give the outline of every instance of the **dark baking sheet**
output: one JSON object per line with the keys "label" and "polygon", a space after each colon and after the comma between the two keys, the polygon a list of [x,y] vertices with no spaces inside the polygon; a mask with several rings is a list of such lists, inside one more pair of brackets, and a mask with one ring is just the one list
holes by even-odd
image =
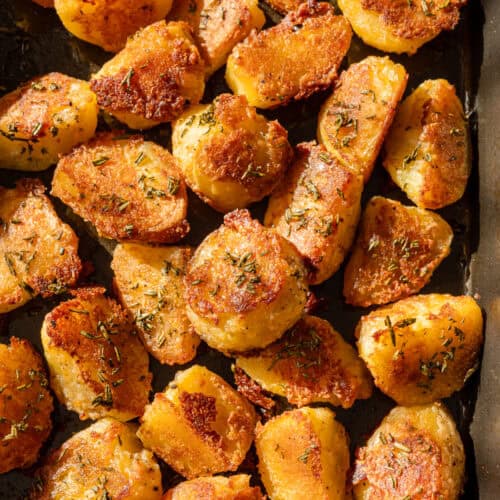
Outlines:
{"label": "dark baking sheet", "polygon": [[[453,32],[443,34],[425,46],[413,57],[391,55],[392,59],[403,64],[410,75],[407,93],[427,78],[445,78],[455,85],[469,117],[473,148],[473,170],[465,196],[457,203],[438,212],[452,225],[455,234],[451,254],[439,267],[423,293],[435,292],[456,294],[481,292],[481,284],[472,280],[476,288],[471,288],[470,261],[479,243],[479,181],[476,100],[483,53],[483,10],[479,2],[473,0],[463,10],[461,22]],[[65,30],[52,10],[40,8],[29,0],[0,0],[0,96],[36,75],[56,70],[86,80],[110,55],[73,37]],[[469,433],[481,375],[477,373],[469,379],[463,390],[445,401],[454,416],[465,445],[467,458],[464,500],[479,498],[473,443]],[[341,293],[343,274],[342,268],[332,279],[312,289],[322,303],[316,314],[328,320],[352,343],[355,324],[366,310],[344,305]],[[376,390],[372,399],[357,402],[350,410],[335,408],[338,419],[346,426],[351,438],[351,450],[362,443],[395,403]],[[79,236],[81,258],[93,262],[96,271],[89,278],[92,282],[104,284],[111,291],[110,253],[113,243],[98,241],[92,231],[66,207],[54,199],[57,211],[63,219],[71,224]],[[42,352],[39,331],[44,316],[65,296],[48,300],[36,299],[19,309],[0,317],[0,342],[7,342],[11,335],[27,338]],[[317,114],[327,92],[281,109],[264,112],[268,117],[277,118],[288,129],[290,142],[294,144],[315,138]],[[223,217],[205,205],[195,195],[190,195],[189,220],[193,229],[185,242],[196,246],[207,233],[220,225]],[[91,422],[80,422],[75,414],[57,404],[53,417],[54,429],[42,453],[57,446],[74,432],[88,426]],[[0,476],[0,499],[22,498],[30,487],[34,468],[23,471],[16,471]],[[364,203],[374,194],[381,194],[410,204],[378,164],[363,196]],[[232,382],[231,360],[202,344],[195,362],[203,364]],[[154,391],[162,390],[178,368],[163,366],[152,359],[153,383]],[[0,171],[0,185],[11,186],[21,176],[38,176],[49,186],[53,172],[53,168],[41,173],[23,173],[12,171]],[[345,64],[355,62],[371,54],[382,54],[364,45],[355,36]],[[226,89],[222,69],[209,82],[204,99],[206,103]],[[162,125],[144,135],[169,148],[170,126]],[[177,483],[181,478],[164,466],[164,486]],[[261,203],[252,207],[253,215],[262,219],[266,203]],[[241,470],[250,471],[255,461],[250,451],[248,460],[242,465]],[[476,436],[483,436],[487,429],[479,427]],[[101,119],[100,128],[107,128],[110,124]],[[267,10],[273,20],[278,18]]]}

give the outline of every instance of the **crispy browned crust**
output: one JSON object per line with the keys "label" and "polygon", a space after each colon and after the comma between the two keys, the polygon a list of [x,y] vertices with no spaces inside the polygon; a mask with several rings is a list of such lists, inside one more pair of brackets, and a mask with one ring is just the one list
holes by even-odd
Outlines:
{"label": "crispy browned crust", "polygon": [[265,0],[265,2],[278,12],[282,14],[286,14],[296,10],[303,1],[304,0]]}
{"label": "crispy browned crust", "polygon": [[47,8],[54,7],[54,0],[32,0],[37,4]]}
{"label": "crispy browned crust", "polygon": [[276,402],[270,397],[268,392],[263,390],[261,386],[252,379],[240,368],[236,366],[234,369],[234,380],[238,391],[248,399],[252,403],[268,410],[272,409],[276,406]]}

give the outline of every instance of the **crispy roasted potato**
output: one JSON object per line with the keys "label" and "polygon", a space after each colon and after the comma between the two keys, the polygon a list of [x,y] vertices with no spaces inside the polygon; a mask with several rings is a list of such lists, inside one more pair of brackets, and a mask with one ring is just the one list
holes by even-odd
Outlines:
{"label": "crispy roasted potato", "polygon": [[388,57],[380,57],[370,56],[358,63],[352,65],[340,75],[332,94],[322,106],[319,117],[317,133],[319,142],[325,145],[329,152],[336,155],[351,168],[363,176],[365,182],[368,181],[385,137],[393,120],[396,108],[405,90],[408,77],[404,67],[391,61]]}
{"label": "crispy roasted potato", "polygon": [[126,421],[141,415],[148,400],[152,376],[148,370],[149,358],[142,344],[135,333],[131,319],[125,311],[114,301],[105,297],[103,288],[95,287],[77,290],[75,298],[62,303],[46,315],[42,326],[41,337],[45,356],[49,367],[51,387],[62,404],[79,414],[81,420],[102,418],[107,416]]}
{"label": "crispy roasted potato", "polygon": [[50,7],[54,7],[54,0],[33,0],[34,2],[43,7],[49,8]]}
{"label": "crispy roasted potato", "polygon": [[88,143],[77,148],[60,160],[54,174],[51,194],[58,197],[84,219],[92,223],[100,236],[121,241],[142,241],[156,243],[170,243],[178,241],[186,235],[189,230],[189,225],[185,219],[187,211],[187,199],[186,188],[176,161],[169,152],[153,142],[146,141],[140,136],[124,137],[114,133],[100,133]]}
{"label": "crispy roasted potato", "polygon": [[352,33],[348,22],[344,17],[335,15],[333,7],[326,2],[303,4],[295,11],[286,16],[279,24],[259,33],[253,32],[242,42],[235,46],[227,61],[226,81],[235,94],[246,95],[249,104],[261,108],[268,108],[286,104],[293,99],[298,100],[309,96],[315,92],[329,87],[337,75],[337,70],[349,47]]}
{"label": "crispy roasted potato", "polygon": [[354,31],[365,43],[380,50],[388,52],[414,54],[421,46],[434,38],[443,30],[452,30],[458,22],[460,17],[459,8],[466,4],[466,0],[414,0],[338,0],[338,5],[351,24]]}
{"label": "crispy roasted potato", "polygon": [[129,500],[160,500],[162,496],[161,474],[159,466],[151,452],[144,449],[135,434],[136,425],[122,423],[111,418],[103,418],[66,440],[60,448],[52,451],[38,471],[30,499],[36,500],[114,499]]}
{"label": "crispy roasted potato", "polygon": [[37,459],[41,446],[48,437],[52,428],[51,415],[53,408],[52,397],[47,389],[48,384],[42,360],[28,340],[11,337],[10,345],[0,344],[0,475],[13,469],[32,465]]}
{"label": "crispy roasted potato", "polygon": [[462,105],[456,94],[454,87],[445,80],[426,80],[403,102],[397,114],[392,128],[385,144],[385,156],[383,164],[395,182],[417,206],[424,208],[439,209],[460,199],[464,193],[470,172],[470,139]]}
{"label": "crispy roasted potato", "polygon": [[420,208],[405,206],[396,201],[375,195],[368,203],[363,214],[357,239],[344,274],[344,295],[348,304],[365,307],[392,302],[404,298],[421,290],[429,281],[435,269],[450,252],[450,247],[453,236],[453,231],[446,221],[436,214]]}
{"label": "crispy roasted potato", "polygon": [[270,121],[255,112],[255,108],[249,106],[245,97],[228,94],[221,94],[210,104],[198,105],[188,109],[174,124],[172,135],[172,149],[174,156],[178,159],[187,183],[191,189],[216,210],[225,212],[244,207],[267,196],[282,180],[286,169],[292,157],[292,151],[287,139],[287,131],[276,121]]}
{"label": "crispy roasted potato", "polygon": [[59,155],[67,153],[76,145],[86,141],[93,136],[97,125],[98,108],[95,94],[90,89],[88,83],[59,73],[51,73],[36,78],[0,98],[0,168],[33,171],[43,170],[56,163]]}
{"label": "crispy roasted potato", "polygon": [[236,470],[243,460],[253,440],[256,415],[251,404],[220,377],[202,366],[195,365],[184,371],[178,372],[164,392],[156,394],[153,403],[147,406],[141,421],[138,435],[145,447],[149,448],[180,474],[189,479],[201,476]]}
{"label": "crispy roasted potato", "polygon": [[187,303],[187,314],[198,334],[212,347],[221,351],[243,351],[266,346],[278,338],[302,316],[308,292],[304,268],[297,250],[286,240],[273,230],[265,228],[256,220],[252,220],[247,210],[237,210],[225,216],[224,225],[207,236],[197,249],[189,265],[185,279]]}
{"label": "crispy roasted potato", "polygon": [[64,291],[66,287],[75,285],[81,270],[81,264],[78,254],[78,238],[70,227],[59,219],[48,197],[44,193],[46,189],[38,179],[21,179],[13,189],[0,188],[0,313],[5,313],[21,306],[37,295],[47,297]]}
{"label": "crispy roasted potato", "polygon": [[463,445],[453,420],[443,404],[439,402],[431,405],[410,407],[395,407],[385,418],[364,447],[358,450],[353,479],[354,487],[354,499],[359,500],[405,499],[420,500],[435,499],[458,500],[463,483],[465,459]]}
{"label": "crispy roasted potato", "polygon": [[255,444],[259,461],[258,466],[262,481],[270,497],[274,500],[288,500],[303,499],[305,494],[310,499],[344,500],[346,492],[346,476],[349,465],[348,437],[343,426],[335,420],[333,412],[326,408],[305,408],[288,411],[270,420],[264,425],[257,424]]}
{"label": "crispy roasted potato", "polygon": [[287,14],[291,12],[296,10],[303,1],[304,0],[264,0],[266,4],[272,7],[273,9],[282,14]]}
{"label": "crispy roasted potato", "polygon": [[91,80],[91,88],[96,93],[99,106],[132,129],[146,129],[177,118],[189,104],[197,104],[203,97],[205,68],[203,60],[192,38],[190,27],[185,22],[170,22],[160,21],[145,28],[130,37],[124,49],[107,62]]}
{"label": "crispy roasted potato", "polygon": [[143,342],[147,350],[163,364],[183,364],[193,359],[200,341],[187,318],[185,310],[184,284],[183,279],[187,264],[193,252],[189,247],[152,247],[134,244],[119,244],[115,249],[111,266],[115,274],[114,285],[123,306],[131,312],[133,316]]}

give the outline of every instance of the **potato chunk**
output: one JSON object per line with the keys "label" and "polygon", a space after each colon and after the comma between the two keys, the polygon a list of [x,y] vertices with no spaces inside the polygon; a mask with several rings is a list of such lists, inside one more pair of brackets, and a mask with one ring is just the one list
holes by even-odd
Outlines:
{"label": "potato chunk", "polygon": [[329,87],[337,75],[337,70],[351,44],[351,29],[346,19],[341,16],[335,16],[333,7],[324,1],[319,3],[303,4],[296,11],[289,14],[279,24],[259,33],[253,32],[242,42],[235,46],[227,61],[226,81],[235,94],[246,95],[249,104],[261,108],[268,108],[286,104],[293,99],[301,99],[309,96],[315,92]]}
{"label": "potato chunk", "polygon": [[335,85],[333,93],[324,103],[320,112],[317,131],[318,139],[330,153],[335,154],[350,167],[363,176],[365,182],[368,181],[385,137],[393,120],[396,108],[405,90],[408,77],[404,67],[391,61],[388,57],[380,57],[370,56],[358,63],[352,65],[342,73]]}
{"label": "potato chunk", "polygon": [[152,247],[134,244],[119,244],[115,249],[111,266],[115,274],[114,284],[123,306],[131,312],[134,318],[142,340],[147,350],[162,363],[171,365],[176,364],[183,364],[193,359],[200,341],[188,320],[185,310],[184,286],[183,277],[192,252],[189,247]]}
{"label": "potato chunk", "polygon": [[263,426],[258,423],[256,431],[256,448],[259,459],[259,472],[267,492],[273,500],[288,500],[303,499],[305,492],[310,499],[344,500],[346,492],[346,478],[349,462],[348,436],[343,426],[335,420],[333,412],[326,408],[306,408],[288,411],[270,420]]}
{"label": "potato chunk", "polygon": [[436,214],[420,208],[405,206],[398,202],[375,195],[368,203],[362,218],[359,233],[351,256],[346,268],[344,278],[344,295],[348,304],[365,307],[392,302],[418,292],[428,283],[435,269],[449,253],[453,235],[453,231],[446,221]]}
{"label": "potato chunk", "polygon": [[303,1],[301,0],[264,0],[267,5],[271,6],[275,10],[280,13],[284,15],[296,10]]}
{"label": "potato chunk", "polygon": [[178,159],[187,183],[191,189],[216,210],[228,212],[237,208],[242,208],[265,197],[281,182],[292,155],[292,151],[287,139],[287,131],[276,121],[270,121],[255,112],[255,108],[249,106],[244,96],[234,96],[230,94],[222,94],[217,97],[212,104],[193,106],[176,121],[173,127],[172,140],[173,154]]}
{"label": "potato chunk", "polygon": [[397,114],[392,128],[385,144],[385,156],[383,164],[395,182],[417,206],[424,208],[439,209],[460,199],[464,193],[470,172],[470,140],[461,102],[457,96],[454,87],[445,80],[426,80],[403,102]]}
{"label": "potato chunk", "polygon": [[54,7],[54,0],[33,0],[34,2],[43,7],[49,8],[50,7]]}
{"label": "potato chunk", "polygon": [[104,65],[99,72],[92,77],[91,87],[97,95],[98,104],[117,119],[133,129],[147,129],[164,122],[171,121],[180,115],[189,104],[196,104],[201,100],[204,90],[204,62],[193,40],[189,26],[183,22],[170,22],[160,21],[141,30],[129,39],[124,49]]}
{"label": "potato chunk", "polygon": [[266,346],[278,338],[302,316],[308,293],[304,268],[297,250],[286,240],[273,230],[265,228],[257,221],[251,219],[248,210],[237,210],[225,216],[224,225],[207,236],[197,249],[188,267],[186,278],[187,313],[196,331],[211,347],[223,351],[243,351]]}
{"label": "potato chunk", "polygon": [[0,188],[0,313],[4,313],[21,306],[37,295],[48,297],[63,291],[69,286],[74,286],[81,270],[81,264],[78,254],[78,238],[70,227],[59,219],[48,197],[44,193],[46,189],[38,179],[21,179],[13,189]]}
{"label": "potato chunk", "polygon": [[62,303],[46,315],[42,327],[41,335],[44,352],[49,367],[51,386],[60,402],[70,409],[77,412],[82,420],[103,418],[108,415],[122,421],[126,421],[141,415],[148,400],[152,377],[148,370],[149,359],[146,351],[135,333],[131,319],[123,309],[114,301],[104,296],[104,289],[95,287],[78,290],[74,299]]}
{"label": "potato chunk", "polygon": [[236,470],[243,460],[253,440],[256,417],[254,409],[247,401],[219,376],[202,366],[196,365],[186,370],[179,372],[163,393],[157,393],[152,404],[147,406],[142,419],[138,434],[144,445],[165,461],[180,474],[189,479],[201,476]]}
{"label": "potato chunk", "polygon": [[353,480],[354,486],[354,499],[359,500],[368,500],[392,498],[410,498],[414,500],[437,499],[458,500],[464,480],[464,451],[461,439],[454,422],[444,405],[438,402],[431,405],[410,407],[396,407],[387,415],[363,448],[358,451]]}
{"label": "potato chunk", "polygon": [[76,145],[86,141],[93,136],[97,125],[98,106],[95,94],[91,91],[88,83],[59,73],[51,73],[34,79],[0,98],[0,168],[33,171],[43,170],[56,163],[59,155],[67,153]]}
{"label": "potato chunk", "polygon": [[164,243],[176,242],[185,236],[189,230],[189,225],[185,219],[187,211],[187,199],[186,188],[176,161],[168,151],[152,142],[146,141],[140,136],[125,138],[115,133],[103,133],[98,135],[86,145],[82,145],[60,160],[54,174],[52,185],[52,193],[68,205],[80,216],[94,225],[100,236],[121,241],[125,240]]}

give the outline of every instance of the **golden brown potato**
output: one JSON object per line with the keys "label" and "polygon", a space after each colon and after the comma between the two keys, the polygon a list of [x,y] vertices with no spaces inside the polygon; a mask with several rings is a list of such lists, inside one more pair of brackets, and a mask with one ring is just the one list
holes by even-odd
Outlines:
{"label": "golden brown potato", "polygon": [[185,279],[187,303],[187,314],[197,332],[211,347],[223,351],[243,351],[266,346],[278,338],[302,316],[308,292],[304,268],[297,250],[286,240],[273,230],[265,228],[256,220],[252,220],[247,210],[237,210],[225,216],[224,225],[207,236],[197,249],[189,265]]}
{"label": "golden brown potato", "polygon": [[417,206],[424,208],[439,209],[460,199],[464,193],[470,172],[470,141],[467,124],[461,103],[455,92],[455,88],[445,80],[426,80],[403,102],[397,114],[392,128],[385,144],[385,156],[383,164],[395,182]]}
{"label": "golden brown potato", "polygon": [[243,460],[253,440],[256,417],[254,409],[247,401],[219,376],[202,366],[194,365],[189,369],[179,372],[163,393],[157,393],[152,404],[148,405],[141,420],[141,425],[137,434],[145,446],[150,449],[180,474],[189,479],[201,476],[236,470]]}
{"label": "golden brown potato", "polygon": [[292,151],[287,139],[287,131],[276,121],[270,121],[255,112],[255,108],[249,106],[245,97],[228,94],[221,94],[210,104],[198,105],[188,109],[174,124],[172,135],[172,154],[178,159],[187,183],[191,189],[216,210],[225,212],[244,207],[265,197],[282,181],[285,171],[292,157]]}
{"label": "golden brown potato", "polygon": [[76,145],[86,141],[93,136],[97,125],[98,108],[95,94],[91,91],[88,83],[59,73],[51,73],[34,79],[0,98],[0,168],[33,171],[43,170],[56,163],[59,155],[67,153]]}
{"label": "golden brown potato", "polygon": [[270,197],[264,221],[265,225],[274,227],[277,232],[294,244],[311,269],[308,276],[309,282],[313,284],[321,283],[330,277],[337,271],[353,242],[361,208],[360,204],[363,187],[363,178],[350,169],[334,156],[330,155],[323,146],[319,146],[312,142],[299,144],[296,149],[296,159],[286,176],[285,180]]}
{"label": "golden brown potato", "polygon": [[443,30],[452,30],[458,22],[460,17],[459,8],[466,4],[466,0],[398,0],[338,0],[338,5],[351,24],[354,31],[365,43],[380,50],[388,52],[414,54],[421,46],[434,38]]}
{"label": "golden brown potato", "polygon": [[186,316],[183,279],[187,264],[193,252],[189,247],[152,247],[134,244],[119,244],[115,249],[111,266],[115,274],[114,285],[122,304],[133,315],[142,340],[147,350],[162,363],[171,365],[186,363],[193,359],[200,341]]}
{"label": "golden brown potato", "polygon": [[189,225],[185,219],[187,211],[187,197],[186,188],[176,161],[169,152],[153,142],[145,141],[141,136],[123,137],[116,133],[100,133],[88,143],[77,148],[60,160],[54,174],[51,194],[58,197],[84,219],[92,223],[100,236],[111,239],[163,243],[176,242],[185,236],[189,230]]}
{"label": "golden brown potato", "polygon": [[366,183],[368,181],[385,137],[393,120],[396,108],[405,90],[408,77],[404,67],[391,61],[388,57],[380,57],[370,56],[358,63],[352,65],[342,73],[335,85],[333,93],[324,103],[320,112],[317,131],[318,141],[324,145],[330,153],[335,154],[351,168],[363,176]]}
{"label": "golden brown potato", "polygon": [[281,23],[259,33],[253,32],[242,42],[235,46],[227,62],[226,81],[235,94],[246,95],[249,104],[261,108],[267,108],[286,104],[293,99],[301,99],[309,96],[315,92],[329,87],[337,75],[337,70],[350,45],[352,30],[343,16],[335,16],[333,7],[324,1],[318,3],[304,4],[284,18]]}
{"label": "golden brown potato", "polygon": [[52,428],[51,415],[53,408],[52,397],[47,389],[48,382],[45,373],[41,357],[27,340],[11,337],[10,345],[0,344],[0,475],[13,469],[32,465],[37,459],[41,446],[49,435]]}
{"label": "golden brown potato", "polygon": [[196,104],[201,100],[204,90],[204,62],[193,40],[189,26],[183,22],[171,22],[159,21],[139,31],[129,39],[124,49],[107,62],[91,79],[91,88],[96,93],[99,106],[132,129],[147,129],[164,122],[171,121],[180,115],[189,104]]}
{"label": "golden brown potato", "polygon": [[404,298],[421,290],[429,281],[435,269],[450,252],[450,247],[453,236],[453,231],[446,221],[436,214],[420,208],[405,206],[398,202],[375,195],[368,203],[363,214],[357,239],[344,274],[344,295],[348,304],[365,307],[392,302]]}
{"label": "golden brown potato", "polygon": [[78,254],[78,238],[70,227],[59,219],[48,197],[44,193],[46,189],[38,179],[21,179],[13,189],[0,188],[0,313],[4,313],[21,306],[37,295],[47,297],[60,293],[76,283],[81,269],[81,264]]}
{"label": "golden brown potato", "polygon": [[33,0],[34,2],[43,7],[49,8],[50,7],[54,7],[54,0]]}
{"label": "golden brown potato", "polygon": [[114,301],[105,297],[103,288],[94,287],[77,290],[75,298],[62,303],[46,315],[42,326],[41,337],[45,356],[49,367],[51,386],[60,402],[69,409],[77,412],[82,420],[103,418],[108,415],[122,421],[126,421],[141,415],[148,400],[152,377],[148,370],[149,359],[146,351],[135,333],[131,319],[125,311]]}
{"label": "golden brown potato", "polygon": [[335,420],[333,412],[326,408],[305,408],[288,411],[270,420],[263,426],[258,423],[256,431],[256,448],[259,459],[259,472],[267,492],[272,500],[288,500],[303,499],[305,494],[311,499],[344,500],[346,492],[346,476],[349,465],[348,437],[343,426]]}
{"label": "golden brown potato", "polygon": [[282,14],[287,14],[291,12],[296,10],[303,1],[304,0],[264,0],[266,4],[270,5],[273,9]]}
{"label": "golden brown potato", "polygon": [[60,448],[51,452],[38,472],[30,498],[34,500],[116,499],[125,500],[160,500],[162,496],[161,475],[160,469],[152,453],[144,449],[135,434],[136,425],[122,423],[111,418],[103,418],[65,441]]}
{"label": "golden brown potato", "polygon": [[407,499],[418,500],[437,499],[458,500],[464,478],[464,464],[465,460],[462,442],[452,418],[444,406],[439,402],[431,405],[410,407],[395,407],[385,418],[364,447],[359,449],[354,472],[354,499],[359,500]]}

